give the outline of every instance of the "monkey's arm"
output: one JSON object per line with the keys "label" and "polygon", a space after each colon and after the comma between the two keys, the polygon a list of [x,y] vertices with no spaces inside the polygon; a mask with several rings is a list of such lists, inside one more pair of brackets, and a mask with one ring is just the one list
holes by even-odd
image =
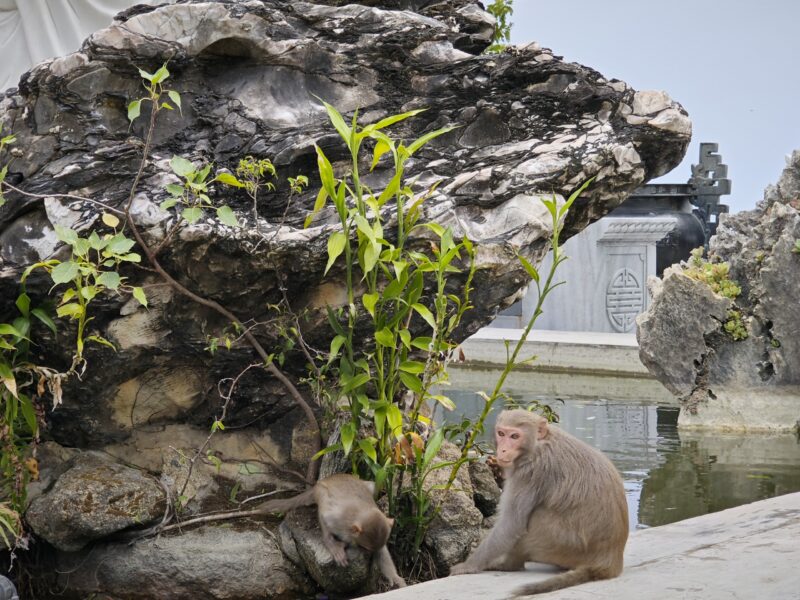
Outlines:
{"label": "monkey's arm", "polygon": [[406,584],[403,578],[399,576],[387,547],[383,546],[378,552],[379,568],[384,577],[394,585],[398,587],[406,587]]}
{"label": "monkey's arm", "polygon": [[465,562],[456,565],[450,570],[451,575],[474,573],[487,570],[491,563],[506,559],[515,548],[519,540],[526,533],[528,520],[536,505],[534,495],[530,493],[524,494],[525,490],[509,489],[503,493],[509,493],[509,500],[501,505],[499,517],[497,522],[488,535],[473,553]]}

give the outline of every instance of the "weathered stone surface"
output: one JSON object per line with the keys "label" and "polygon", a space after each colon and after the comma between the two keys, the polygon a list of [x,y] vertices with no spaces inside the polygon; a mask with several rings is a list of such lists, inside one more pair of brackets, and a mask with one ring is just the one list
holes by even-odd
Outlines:
{"label": "weathered stone surface", "polygon": [[357,546],[349,545],[347,549],[348,563],[346,567],[340,567],[323,543],[318,521],[316,506],[291,510],[284,519],[280,527],[280,545],[285,553],[304,568],[318,585],[328,593],[355,595],[362,595],[375,591],[378,579],[377,561],[373,561],[370,553]]}
{"label": "weathered stone surface", "polygon": [[[683,285],[683,290],[664,291],[638,323],[642,361],[654,375],[685,403],[678,423],[685,427],[766,430],[795,428],[800,420],[800,312],[797,300],[800,296],[800,255],[793,250],[800,235],[800,152],[795,151],[777,185],[767,188],[764,199],[754,210],[723,217],[709,248],[712,260],[726,261],[730,266],[729,277],[740,285],[742,292],[732,306],[741,313],[748,332],[748,339],[736,341],[723,332],[725,298],[710,303],[708,289],[703,284]],[[664,290],[676,275],[667,275],[663,283]]]}
{"label": "weathered stone surface", "polygon": [[[419,12],[353,4],[344,6],[259,0],[252,2],[191,2],[130,10],[114,25],[91,36],[79,53],[39,65],[23,78],[18,91],[0,100],[0,119],[17,135],[19,155],[10,166],[9,179],[31,193],[79,193],[118,207],[126,201],[139,161],[146,114],[129,129],[124,105],[142,94],[137,67],[153,70],[169,58],[170,86],[182,93],[182,111],[165,114],[157,127],[152,154],[133,203],[134,216],[150,242],[157,242],[176,217],[158,207],[172,178],[167,163],[173,154],[231,169],[244,154],[273,158],[281,176],[276,193],[262,195],[257,225],[245,195],[220,188],[212,190],[213,201],[230,203],[243,227],[234,230],[208,218],[182,229],[160,256],[170,272],[194,291],[217,300],[243,318],[267,323],[275,315],[266,307],[280,301],[278,278],[283,277],[295,310],[317,312],[336,295],[338,270],[323,278],[327,238],[337,226],[332,211],[323,211],[308,230],[301,226],[315,199],[316,187],[289,202],[284,176],[314,173],[314,142],[324,148],[341,174],[347,168],[344,150],[315,95],[325,98],[347,114],[359,106],[366,122],[419,106],[430,110],[394,128],[406,140],[447,124],[461,126],[422,150],[406,167],[417,192],[440,180],[441,184],[425,205],[425,218],[453,226],[457,235],[468,235],[479,249],[472,310],[465,316],[462,337],[474,331],[519,296],[529,278],[516,259],[517,251],[535,261],[545,252],[549,228],[539,195],[565,196],[592,175],[596,182],[568,216],[567,235],[575,232],[616,206],[631,190],[679,163],[689,139],[690,127],[684,111],[664,93],[639,92],[577,64],[567,63],[534,44],[499,55],[476,55],[489,41],[491,18],[472,2],[408,4]],[[147,311],[120,297],[94,306],[93,328],[116,343],[119,353],[95,347],[88,354],[90,369],[80,385],[66,389],[64,405],[53,414],[52,436],[65,443],[98,446],[126,439],[133,427],[187,421],[205,426],[216,412],[215,383],[252,358],[247,345],[237,343],[227,357],[212,358],[202,349],[227,326],[226,320],[160,287],[148,287],[153,299]],[[13,281],[27,262],[51,256],[59,248],[51,224],[101,229],[98,206],[74,201],[26,199],[12,195],[0,212],[2,280]],[[253,369],[240,384],[228,417],[244,421],[257,414],[260,423],[275,422],[294,407],[280,387],[270,386],[265,373]],[[326,348],[330,335],[324,317],[308,321],[308,342]],[[50,363],[68,361],[67,334],[50,346]],[[253,331],[268,348],[280,344],[277,330],[264,326]],[[158,280],[135,269],[125,273],[132,283],[150,286]],[[367,178],[377,188],[390,176],[383,163]],[[13,285],[3,286],[4,302],[16,291]],[[286,367],[301,372],[303,360]]]}
{"label": "weathered stone surface", "polygon": [[[679,267],[665,271],[663,281],[653,277],[648,283],[652,299],[651,309],[637,317],[637,330],[642,362],[673,394],[687,396],[694,388],[696,376],[695,364],[701,364],[707,351],[705,339],[708,335],[719,330],[732,303],[729,299],[714,294],[706,284],[687,277]],[[696,299],[690,305],[681,301],[687,296]]]}
{"label": "weathered stone surface", "polygon": [[116,463],[99,453],[89,452],[77,455],[71,462],[70,467],[60,475],[51,489],[34,500],[24,516],[35,533],[59,549],[69,551],[79,550],[92,541],[135,525],[147,525],[162,517],[166,506],[164,490],[156,480],[138,470]]}
{"label": "weathered stone surface", "polygon": [[57,556],[58,588],[69,590],[64,598],[84,598],[102,593],[104,598],[194,600],[200,598],[242,600],[269,598],[288,600],[312,595],[313,585],[304,573],[285,558],[274,538],[275,534],[264,529],[240,531],[223,526],[184,531],[180,536],[167,536],[130,543],[101,543],[88,550],[77,553],[62,553]]}
{"label": "weathered stone surface", "polygon": [[484,462],[474,462],[469,464],[469,474],[473,489],[473,498],[476,506],[485,517],[490,517],[495,514],[500,500],[501,490],[490,467]]}

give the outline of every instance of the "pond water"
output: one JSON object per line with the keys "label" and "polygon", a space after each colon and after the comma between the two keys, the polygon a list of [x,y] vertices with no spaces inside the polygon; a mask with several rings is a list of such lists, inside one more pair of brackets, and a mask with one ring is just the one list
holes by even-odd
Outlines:
{"label": "pond water", "polygon": [[[631,529],[661,525],[800,490],[800,442],[795,434],[737,434],[686,432],[676,429],[678,406],[666,402],[669,397],[657,382],[647,379],[631,379],[518,371],[507,380],[506,391],[517,402],[539,401],[551,405],[560,417],[560,427],[602,451],[613,461],[623,476],[629,508]],[[445,416],[446,421],[460,420],[464,416],[475,417],[484,405],[476,391],[490,392],[500,371],[456,367],[451,369],[451,387],[443,391],[457,404],[456,410]],[[492,432],[498,406],[487,424],[486,431]]]}

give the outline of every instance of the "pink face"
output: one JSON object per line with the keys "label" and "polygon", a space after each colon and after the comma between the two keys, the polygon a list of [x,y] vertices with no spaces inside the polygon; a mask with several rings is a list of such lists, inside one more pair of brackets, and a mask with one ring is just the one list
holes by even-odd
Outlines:
{"label": "pink face", "polygon": [[497,425],[495,429],[497,454],[496,458],[499,465],[504,468],[511,467],[523,449],[525,432],[521,428]]}

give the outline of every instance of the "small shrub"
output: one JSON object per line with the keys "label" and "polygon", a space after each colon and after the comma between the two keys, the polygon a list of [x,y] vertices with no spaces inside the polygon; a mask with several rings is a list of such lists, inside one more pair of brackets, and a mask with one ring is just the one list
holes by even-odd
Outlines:
{"label": "small shrub", "polygon": [[705,283],[715,293],[733,300],[741,294],[741,287],[729,278],[730,265],[725,262],[712,263],[703,258],[704,249],[701,247],[694,249],[691,253],[691,257],[688,266],[684,267],[684,274],[693,279]]}
{"label": "small shrub", "polygon": [[724,324],[724,330],[731,335],[734,341],[745,340],[748,336],[747,329],[741,312],[736,310],[729,310],[727,314],[727,319]]}

